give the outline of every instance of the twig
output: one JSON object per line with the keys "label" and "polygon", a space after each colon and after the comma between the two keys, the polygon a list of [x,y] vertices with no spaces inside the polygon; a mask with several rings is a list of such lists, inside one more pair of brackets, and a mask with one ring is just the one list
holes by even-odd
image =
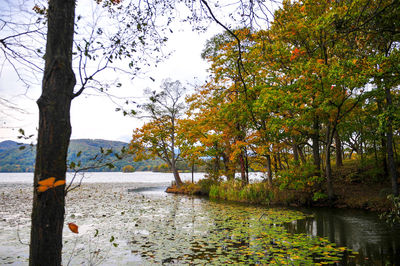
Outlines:
{"label": "twig", "polygon": [[29,244],[27,243],[22,242],[22,241],[19,234],[19,223],[17,223],[17,236],[20,243],[24,245],[28,245],[29,247]]}

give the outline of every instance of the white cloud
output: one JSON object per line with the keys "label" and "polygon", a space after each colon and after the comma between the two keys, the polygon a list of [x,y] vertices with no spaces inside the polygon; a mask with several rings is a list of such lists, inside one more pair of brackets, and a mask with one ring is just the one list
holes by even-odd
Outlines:
{"label": "white cloud", "polygon": [[[207,39],[220,29],[215,26],[205,33],[192,32],[190,25],[184,25],[174,24],[175,30],[169,37],[166,50],[175,50],[171,57],[158,65],[158,67],[149,69],[147,73],[132,80],[130,76],[117,75],[124,87],[109,90],[111,94],[121,97],[134,97],[138,102],[143,101],[142,94],[143,90],[148,87],[157,91],[162,80],[168,78],[179,80],[183,83],[192,83],[195,76],[201,81],[204,81],[207,75],[206,71],[208,64],[201,59],[200,55]],[[97,138],[128,141],[134,128],[141,125],[141,122],[129,117],[125,117],[119,112],[115,112],[116,105],[106,96],[89,96],[90,90],[88,94],[84,94],[73,100],[71,111],[72,138]],[[24,109],[27,113],[19,113],[12,110],[5,110],[5,106],[0,106],[1,110],[0,121],[0,141],[7,139],[15,140],[18,134],[16,129],[23,128],[29,134],[36,134],[36,129],[38,125],[38,109],[35,101],[40,95],[40,85],[32,86],[27,92],[10,67],[5,67],[1,73],[0,80],[0,97],[7,99]],[[117,76],[111,71],[101,73],[103,79],[113,79]],[[149,78],[156,78],[155,83]],[[13,115],[5,115],[11,112]],[[182,30],[178,30],[181,26]]]}

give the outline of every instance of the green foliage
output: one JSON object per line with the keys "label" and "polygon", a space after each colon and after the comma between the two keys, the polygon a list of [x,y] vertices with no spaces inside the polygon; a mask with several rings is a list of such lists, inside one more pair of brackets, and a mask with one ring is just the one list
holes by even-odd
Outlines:
{"label": "green foliage", "polygon": [[[315,166],[311,164],[306,164],[304,165],[290,168],[286,170],[279,171],[276,180],[276,184],[281,190],[285,189],[301,191],[308,192],[313,192],[311,193],[319,192],[321,186],[325,178],[315,175],[316,171]],[[320,198],[320,196],[315,196],[316,198]]]}
{"label": "green foliage", "polygon": [[199,180],[197,184],[200,186],[201,193],[205,195],[209,195],[211,191],[212,186],[217,184],[218,183],[214,180],[209,178],[205,178],[200,180]]}
{"label": "green foliage", "polygon": [[388,224],[392,225],[396,224],[400,224],[400,196],[396,197],[392,195],[388,195],[387,198],[391,201],[392,205],[391,209],[388,211],[380,215],[380,218],[385,220]]}
{"label": "green foliage", "polygon": [[225,182],[222,182],[218,184],[213,184],[210,189],[209,196],[212,199],[219,199],[231,201],[244,202],[254,203],[261,204],[268,204],[273,196],[273,194],[268,184],[263,182],[251,184],[243,185],[242,181],[233,180]]}
{"label": "green foliage", "polygon": [[325,193],[319,192],[318,191],[314,193],[312,198],[314,202],[315,201],[322,200],[327,198],[327,195]]}

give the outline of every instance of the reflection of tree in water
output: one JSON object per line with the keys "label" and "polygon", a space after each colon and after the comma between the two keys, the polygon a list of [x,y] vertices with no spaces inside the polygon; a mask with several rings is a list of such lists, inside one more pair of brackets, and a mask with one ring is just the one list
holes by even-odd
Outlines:
{"label": "reflection of tree in water", "polygon": [[314,218],[310,217],[302,220],[294,221],[285,225],[288,231],[294,233],[304,233],[312,236],[327,237],[330,241],[335,243],[340,246],[345,246],[359,253],[356,257],[356,263],[362,264],[369,263],[376,265],[400,265],[400,227],[390,228],[374,214],[363,212],[365,211],[345,210],[319,209],[314,210]]}
{"label": "reflection of tree in water", "polygon": [[[214,263],[218,264],[231,263],[259,264],[282,263],[287,263],[294,260],[300,263],[312,263],[316,257],[318,261],[337,261],[340,251],[331,246],[327,240],[322,241],[317,238],[310,238],[288,233],[283,226],[283,222],[288,222],[305,217],[300,213],[286,210],[274,209],[265,209],[252,206],[235,205],[211,202],[205,200],[174,195],[161,198],[150,199],[145,197],[135,208],[139,218],[136,229],[132,233],[131,249],[133,254],[139,254],[145,262],[160,264],[161,263],[186,263],[203,264]],[[323,253],[328,253],[332,257],[325,259]],[[312,247],[318,247],[320,251],[314,251]]]}

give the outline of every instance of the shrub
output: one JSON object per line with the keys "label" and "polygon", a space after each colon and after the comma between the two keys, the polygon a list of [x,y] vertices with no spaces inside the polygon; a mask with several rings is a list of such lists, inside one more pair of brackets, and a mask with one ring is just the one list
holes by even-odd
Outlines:
{"label": "shrub", "polygon": [[200,190],[202,194],[207,195],[209,195],[211,188],[214,184],[217,184],[217,181],[214,180],[209,178],[207,178],[199,180],[197,184],[200,186]]}
{"label": "shrub", "polygon": [[400,224],[400,196],[396,197],[392,195],[388,195],[387,198],[391,201],[392,205],[391,209],[388,211],[380,215],[380,218],[385,220],[388,224],[392,225],[396,224]]}
{"label": "shrub", "polygon": [[305,164],[305,165],[294,167],[287,170],[283,170],[279,172],[277,177],[275,181],[278,186],[280,190],[294,190],[307,193],[312,194],[313,200],[321,199],[325,197],[323,193],[321,193],[321,187],[324,181],[324,178],[315,175],[315,166],[311,164]]}

